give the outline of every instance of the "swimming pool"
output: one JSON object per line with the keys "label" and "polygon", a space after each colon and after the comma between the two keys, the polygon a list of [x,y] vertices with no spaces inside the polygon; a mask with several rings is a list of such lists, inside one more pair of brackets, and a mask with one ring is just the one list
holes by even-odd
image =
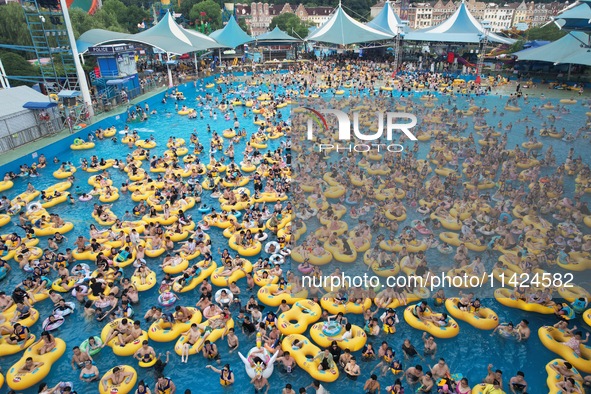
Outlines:
{"label": "swimming pool", "polygon": [[[543,366],[556,356],[540,344],[536,332],[538,327],[549,322],[552,318],[501,307],[494,299],[483,302],[498,312],[500,320],[516,322],[525,317],[530,321],[533,336],[525,344],[488,336],[488,332],[480,331],[460,321],[461,333],[455,339],[439,340],[439,354],[445,358],[452,371],[459,371],[469,378],[471,387],[486,375],[486,366],[491,363],[505,372],[505,382],[518,370],[524,371],[532,393],[546,393],[546,373]],[[236,354],[229,355],[227,345],[218,342],[223,364],[230,362],[238,383],[228,388],[220,388],[217,374],[203,368],[208,363],[200,356],[191,356],[189,364],[182,364],[173,351],[172,343],[151,343],[157,352],[172,351],[171,360],[164,373],[173,379],[181,393],[188,387],[195,392],[245,392],[249,378]],[[222,116],[213,121],[204,110],[204,120],[191,120],[176,114],[174,101],[170,100],[165,104],[161,104],[162,94],[145,101],[157,114],[145,122],[129,124],[144,138],[154,135],[160,144],[152,151],[158,155],[167,149],[165,143],[170,135],[188,140],[194,129],[203,143],[208,140],[207,125],[219,133],[232,126],[232,121],[225,121]],[[66,353],[53,367],[50,374],[45,380],[51,386],[60,381],[72,381],[79,393],[96,392],[96,384],[79,383],[78,372],[70,367],[71,349],[89,336],[99,333],[103,325],[94,321],[84,322],[79,311],[54,333],[69,344]],[[95,222],[90,216],[94,200],[86,203],[78,202],[73,206],[61,204],[49,210],[74,223],[76,229],[67,235],[71,245],[75,234],[87,234],[88,225]],[[78,165],[80,158],[92,155],[108,158],[124,158],[128,151],[126,146],[106,140],[98,143],[95,149],[88,151],[68,151],[59,154],[60,161],[71,161]],[[139,368],[134,359],[115,357],[110,349],[106,348],[95,358],[101,375],[116,364],[130,364],[139,372],[138,380],[143,379],[153,388],[153,371]],[[420,332],[401,322],[395,335],[388,336],[382,334],[372,342],[377,345],[384,339],[400,354],[402,339],[409,338],[416,347],[422,349]],[[290,375],[283,374],[278,367],[270,380],[272,393],[278,392],[288,382],[295,388],[308,385],[312,379],[303,371],[297,370]],[[58,182],[51,174],[57,167],[51,163],[38,178],[23,178],[15,182],[14,188],[1,194],[13,196],[23,191],[30,180],[39,190]],[[344,390],[361,393],[364,381],[377,361],[361,364],[362,377],[355,382],[342,377],[333,384],[324,384],[333,392]],[[524,125],[514,122],[525,114],[506,112],[502,122],[513,121],[515,126],[509,136],[509,146],[522,142]],[[141,293],[141,303],[134,308],[137,316],[142,316],[149,307],[157,304],[157,288]],[[586,110],[582,105],[570,106],[569,121],[578,127],[584,124]],[[186,98],[188,108],[196,94],[205,95],[203,87],[207,82],[195,88],[191,82],[180,87]],[[223,250],[228,243],[219,230],[213,229],[209,232],[214,246],[214,261],[218,261],[217,244]],[[475,105],[502,108],[507,99],[496,97],[474,98]],[[551,138],[558,161],[564,160],[572,144]],[[135,205],[129,198],[122,198],[113,205],[112,211],[120,217]],[[86,181],[93,174],[78,170],[76,174],[76,182],[70,193],[78,186],[84,190],[91,190]],[[101,127],[115,126],[120,131],[125,125],[125,115],[100,122]],[[249,133],[257,130],[251,118],[242,118],[242,109],[237,111],[240,123]],[[13,288],[22,276],[12,272],[3,282],[3,288]],[[5,373],[21,354],[0,358],[0,365]],[[196,293],[181,294],[179,305],[193,305],[196,300]],[[254,339],[249,340],[239,333],[241,351],[244,355],[254,344]],[[111,170],[114,186],[118,186],[127,179],[126,174]],[[35,304],[42,316],[46,317],[51,310],[49,302]],[[586,155],[591,151],[588,145],[574,145],[576,155]],[[362,272],[367,268],[362,262],[352,267],[346,266],[351,274]],[[459,109],[466,109],[471,105],[460,96],[455,103]],[[491,112],[484,117],[489,124],[496,124],[500,118]],[[361,316],[353,315],[350,319],[352,323],[363,326]],[[2,227],[2,234],[18,230],[14,225]],[[279,147],[280,140],[269,140],[269,150]],[[392,383],[394,377],[380,378],[383,387]],[[574,190],[572,177],[567,177],[566,190]],[[210,205],[219,206],[218,201],[208,197],[203,200]],[[428,257],[435,262],[442,256],[430,251]],[[332,263],[322,269],[329,273],[339,265]],[[418,156],[425,156],[428,144],[422,144]],[[409,210],[408,222],[419,217],[413,210]],[[244,138],[236,147],[237,152],[244,150],[245,142]],[[42,331],[39,323],[31,331],[37,335]],[[281,111],[285,119],[289,116],[289,106]],[[531,98],[532,105],[548,101]],[[575,324],[589,330],[578,317]],[[194,209],[189,212],[197,219],[201,214]],[[576,281],[581,285],[591,289],[587,278],[586,282]],[[435,362],[415,361],[425,367]],[[312,220],[308,231],[313,231],[316,223]],[[124,269],[128,277],[133,268],[129,267]],[[47,239],[42,239],[39,247],[45,247]],[[154,259],[150,265],[154,266],[162,259]],[[37,389],[31,388],[24,393],[34,393]],[[263,86],[255,88],[266,91],[269,87]],[[539,119],[532,122],[539,129]],[[291,268],[288,261],[283,270]],[[219,158],[223,155],[218,152],[215,157]],[[53,157],[46,155],[49,163]],[[543,143],[549,143],[550,139],[544,139]]]}

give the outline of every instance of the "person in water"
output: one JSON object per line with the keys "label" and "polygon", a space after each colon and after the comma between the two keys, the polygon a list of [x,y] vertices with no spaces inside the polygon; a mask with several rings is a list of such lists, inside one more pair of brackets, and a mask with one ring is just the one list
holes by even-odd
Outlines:
{"label": "person in water", "polygon": [[510,379],[509,383],[510,387],[509,387],[511,391],[513,394],[526,393],[528,385],[525,379],[524,378],[525,374],[521,371],[518,371],[515,376]]}
{"label": "person in water", "polygon": [[225,386],[229,386],[233,384],[235,379],[234,376],[233,372],[232,372],[229,364],[225,364],[223,368],[219,369],[214,367],[210,365],[207,365],[206,368],[210,369],[214,372],[219,374],[220,378],[220,385]]}
{"label": "person in water", "polygon": [[156,381],[155,387],[154,390],[154,394],[175,394],[177,389],[176,390],[176,386],[172,380],[163,376],[159,376]]}
{"label": "person in water", "polygon": [[125,371],[119,367],[114,367],[111,372],[103,376],[100,382],[102,386],[104,391],[106,392],[109,386],[109,381],[111,385],[116,386],[122,384],[127,379],[132,377],[133,375],[131,372]]}
{"label": "person in water", "polygon": [[81,381],[88,383],[92,382],[99,379],[99,372],[98,368],[94,365],[93,365],[91,360],[86,360],[83,367],[81,368],[79,377]]}

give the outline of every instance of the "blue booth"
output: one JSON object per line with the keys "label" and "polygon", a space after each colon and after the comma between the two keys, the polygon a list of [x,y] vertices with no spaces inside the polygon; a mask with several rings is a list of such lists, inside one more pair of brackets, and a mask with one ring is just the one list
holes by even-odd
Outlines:
{"label": "blue booth", "polygon": [[89,47],[87,55],[96,57],[98,65],[90,75],[91,82],[96,91],[96,97],[101,99],[101,104],[106,105],[110,104],[114,105],[122,101],[133,98],[141,94],[141,90],[140,83],[137,71],[135,49],[133,45],[125,44],[114,44]]}

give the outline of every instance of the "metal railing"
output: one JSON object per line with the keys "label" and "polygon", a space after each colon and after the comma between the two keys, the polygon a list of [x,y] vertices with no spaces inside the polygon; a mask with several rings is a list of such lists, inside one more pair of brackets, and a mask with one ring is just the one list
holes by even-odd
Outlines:
{"label": "metal railing", "polygon": [[29,128],[10,134],[0,138],[0,152],[5,152],[11,150],[20,146],[38,139],[47,135],[41,127],[37,126],[34,126]]}
{"label": "metal railing", "polygon": [[95,115],[112,111],[121,106],[127,106],[131,100],[141,95],[154,90],[159,86],[158,79],[154,78],[145,80],[142,86],[132,89],[127,89],[123,91],[119,90],[114,96],[110,97],[106,94],[92,96],[92,99]]}

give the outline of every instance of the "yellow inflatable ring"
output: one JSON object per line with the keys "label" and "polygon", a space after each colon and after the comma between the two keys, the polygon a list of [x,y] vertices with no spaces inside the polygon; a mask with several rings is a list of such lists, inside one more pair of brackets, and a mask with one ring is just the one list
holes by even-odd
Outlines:
{"label": "yellow inflatable ring", "polygon": [[[60,338],[55,338],[55,347],[49,352],[39,356],[38,350],[45,344],[41,341],[29,347],[24,353],[21,359],[11,367],[6,375],[6,380],[9,387],[16,391],[21,391],[31,387],[42,381],[49,373],[53,364],[65,353],[66,347],[66,343]],[[34,362],[40,362],[44,364],[30,372],[22,373],[18,373],[19,370],[30,356]]]}
{"label": "yellow inflatable ring", "polygon": [[[112,330],[117,328],[122,318],[111,321],[106,325],[105,325],[101,332],[101,339],[105,345],[112,347],[114,354],[120,356],[131,356],[141,348],[143,340],[148,340],[148,335],[146,331],[142,329],[142,334],[137,338],[133,341],[123,346],[120,346],[119,341],[116,336],[107,343],[106,344],[106,340]],[[131,319],[127,319],[130,325],[134,323]]]}
{"label": "yellow inflatable ring", "polygon": [[[548,394],[564,394],[564,391],[557,387],[557,383],[564,381],[564,376],[558,373],[552,366],[560,366],[564,367],[566,361],[561,359],[554,359],[547,364],[545,368],[548,375],[546,380],[549,390]],[[575,386],[579,388],[581,393],[585,391],[581,385],[583,378],[581,374],[573,367],[571,371],[575,375],[571,377],[575,380]]]}
{"label": "yellow inflatable ring", "polygon": [[307,329],[309,325],[317,321],[321,318],[322,312],[320,305],[313,301],[308,299],[304,299],[296,302],[289,310],[280,314],[277,320],[277,326],[280,332],[285,335],[294,334],[303,334]]}
{"label": "yellow inflatable ring", "polygon": [[471,325],[482,330],[491,330],[498,326],[499,323],[497,314],[492,309],[483,307],[482,306],[476,311],[461,311],[458,307],[459,298],[452,297],[445,300],[445,306],[449,314],[455,318],[468,322]]}
{"label": "yellow inflatable ring", "polygon": [[106,372],[101,379],[99,386],[99,393],[102,394],[114,394],[112,393],[125,394],[130,393],[135,385],[137,380],[137,373],[133,367],[126,365],[119,365],[118,368],[123,372],[131,374],[122,383],[115,385],[110,380],[106,382],[107,386],[106,390],[103,385],[103,381],[106,376],[112,374],[114,368]]}
{"label": "yellow inflatable ring", "polygon": [[504,288],[500,288],[495,290],[494,295],[495,299],[501,304],[505,306],[519,309],[530,312],[536,312],[542,314],[554,314],[555,312],[554,308],[534,303],[528,303],[522,300],[516,300],[512,297],[512,293],[510,289]]}
{"label": "yellow inflatable ring", "polygon": [[330,313],[333,314],[338,314],[340,311],[344,314],[349,313],[360,314],[371,307],[372,302],[370,298],[365,298],[363,304],[359,304],[349,301],[343,304],[335,303],[334,293],[329,293],[324,295],[320,301],[322,307]]}
{"label": "yellow inflatable ring", "polygon": [[[309,361],[310,358],[313,358],[322,352],[322,350],[310,342],[305,336],[298,334],[291,334],[284,338],[281,345],[282,349],[284,352],[288,351],[295,360],[298,366],[308,373],[313,379],[325,382],[333,382],[339,378],[339,370],[334,362],[332,366],[329,370],[318,370],[318,365],[320,364],[320,360]],[[299,346],[293,346],[294,340],[298,340],[303,345]]]}
{"label": "yellow inflatable ring", "polygon": [[199,324],[202,320],[202,314],[198,309],[191,307],[186,307],[192,314],[191,318],[186,322],[178,322],[170,323],[162,318],[152,323],[148,331],[149,338],[157,342],[169,342],[175,340],[185,332],[189,330],[192,324]]}
{"label": "yellow inflatable ring", "polygon": [[[417,305],[411,305],[406,308],[404,312],[404,319],[413,328],[427,332],[433,336],[439,338],[453,338],[459,334],[459,327],[454,318],[448,317],[448,325],[443,327],[443,326],[436,325],[430,321],[421,321],[413,314],[413,310]],[[428,310],[422,314],[427,318],[428,318],[436,314]]]}
{"label": "yellow inflatable ring", "polygon": [[275,295],[273,294],[279,290],[279,285],[275,284],[267,284],[259,289],[257,293],[258,299],[264,304],[268,306],[277,307],[285,300],[287,304],[292,305],[298,301],[306,299],[308,295],[308,290],[304,288],[297,293],[293,294],[291,292],[291,284],[287,285],[285,289],[282,293]]}
{"label": "yellow inflatable ring", "polygon": [[323,348],[327,348],[331,346],[332,341],[336,341],[339,348],[343,349],[348,349],[352,352],[361,350],[365,345],[367,340],[367,336],[364,330],[360,327],[355,325],[351,325],[351,330],[352,338],[339,340],[345,331],[345,327],[339,325],[339,323],[335,322],[328,323],[329,325],[333,323],[340,327],[338,333],[333,333],[327,334],[325,328],[328,322],[318,322],[311,327],[310,334],[312,340]]}
{"label": "yellow inflatable ring", "polygon": [[544,326],[539,328],[538,335],[543,345],[551,351],[559,355],[565,360],[572,364],[577,370],[587,373],[591,373],[591,348],[584,345],[579,346],[581,354],[577,355],[572,348],[564,344],[569,340],[564,331],[550,326]]}

